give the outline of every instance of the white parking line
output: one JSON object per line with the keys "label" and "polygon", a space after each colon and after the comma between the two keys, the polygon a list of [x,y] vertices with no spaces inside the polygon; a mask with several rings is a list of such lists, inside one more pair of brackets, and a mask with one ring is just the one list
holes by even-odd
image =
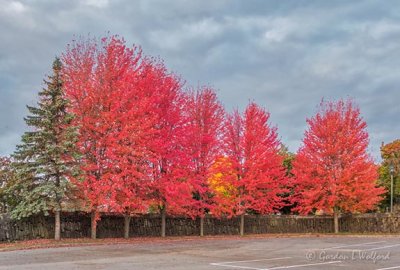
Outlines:
{"label": "white parking line", "polygon": [[395,267],[381,268],[375,270],[383,270],[396,269],[400,269],[400,266],[393,266]]}
{"label": "white parking line", "polygon": [[400,246],[400,244],[396,244],[394,245],[382,246],[380,247],[368,249],[362,250],[364,251],[368,251],[377,250],[389,248],[393,247]]}
{"label": "white parking line", "polygon": [[226,262],[210,263],[210,265],[217,266],[227,267],[243,269],[261,270],[265,270],[262,268],[252,267],[244,266],[231,265],[237,263],[257,262],[264,261],[281,260],[285,259],[289,259],[292,257],[276,257],[278,258],[259,259],[254,260],[250,260],[232,261]]}
{"label": "white parking line", "polygon": [[331,261],[329,262],[316,263],[310,264],[293,265],[285,266],[283,266],[268,268],[262,270],[265,270],[282,269],[297,268],[310,266],[321,265],[332,264],[336,263],[340,263],[342,261]]}
{"label": "white parking line", "polygon": [[382,243],[386,243],[388,241],[379,241],[375,242],[371,242],[355,244],[347,245],[336,246],[322,249],[323,250],[336,249],[345,247],[360,246],[376,244]]}
{"label": "white parking line", "polygon": [[227,267],[240,269],[261,270],[268,270],[281,269],[298,268],[310,266],[321,265],[325,265],[330,264],[339,263],[342,261],[333,261],[317,263],[306,264],[290,265],[284,266],[280,266],[269,268],[262,268],[246,266],[234,265],[234,263],[244,263],[251,262],[268,261],[277,260],[288,259],[292,257],[280,257],[278,258],[274,258],[264,259],[254,260],[234,261],[228,262],[210,263],[210,265],[223,267]]}
{"label": "white parking line", "polygon": [[259,270],[265,270],[262,268],[249,267],[245,266],[239,266],[226,264],[222,264],[210,263],[210,265],[224,267],[228,267],[235,268],[244,269]]}
{"label": "white parking line", "polygon": [[214,264],[226,264],[239,263],[254,262],[263,261],[276,260],[289,259],[293,257],[278,257],[276,258],[259,259],[251,260],[247,260],[235,261],[225,262],[211,263]]}

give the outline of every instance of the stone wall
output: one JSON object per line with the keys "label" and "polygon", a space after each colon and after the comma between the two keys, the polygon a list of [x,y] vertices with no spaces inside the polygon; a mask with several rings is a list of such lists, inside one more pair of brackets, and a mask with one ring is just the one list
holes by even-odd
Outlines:
{"label": "stone wall", "polygon": [[[245,219],[245,234],[274,233],[331,233],[333,229],[333,217],[319,216],[296,216],[292,215],[284,216],[253,216],[247,215]],[[6,215],[0,216],[0,242],[41,238],[54,238],[54,217],[48,216],[36,216],[16,221],[9,219]],[[376,214],[363,214],[365,215],[343,216],[340,220],[340,231],[352,233],[400,233],[400,215]],[[62,213],[61,234],[63,238],[78,238],[90,236],[90,215],[83,213]],[[146,215],[131,218],[130,233],[131,237],[160,236],[161,220],[158,215]],[[166,217],[166,236],[181,236],[200,235],[199,221],[181,217]],[[204,222],[204,229],[205,235],[239,235],[239,228],[240,218],[224,219],[218,219],[211,217],[207,217]],[[98,238],[123,237],[123,216],[103,215],[98,221]]]}
{"label": "stone wall", "polygon": [[400,214],[393,215],[387,214],[375,213],[373,214],[354,215],[352,216],[350,215],[341,217],[340,222],[340,228],[343,232],[364,233],[400,233]]}

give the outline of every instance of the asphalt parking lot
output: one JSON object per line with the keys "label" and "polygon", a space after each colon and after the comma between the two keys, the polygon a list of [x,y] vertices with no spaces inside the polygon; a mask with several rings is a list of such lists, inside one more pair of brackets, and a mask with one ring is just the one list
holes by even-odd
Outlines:
{"label": "asphalt parking lot", "polygon": [[210,269],[214,270],[235,269],[263,270],[272,269],[372,269],[381,270],[400,269],[400,236],[383,237],[339,236],[341,237],[323,236],[319,237],[304,237],[254,238],[248,237],[237,239],[215,239],[159,241],[146,243],[60,248],[55,248],[28,250],[0,252],[0,269],[131,269],[174,269],[191,270]]}

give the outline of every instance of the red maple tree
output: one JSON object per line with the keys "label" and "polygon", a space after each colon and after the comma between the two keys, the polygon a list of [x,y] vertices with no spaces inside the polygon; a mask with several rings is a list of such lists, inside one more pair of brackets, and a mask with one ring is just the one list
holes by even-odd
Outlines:
{"label": "red maple tree", "polygon": [[184,117],[186,117],[185,134],[185,150],[188,156],[189,164],[188,172],[191,179],[190,181],[194,192],[192,200],[186,201],[189,205],[188,210],[192,216],[200,217],[200,235],[204,235],[204,215],[209,208],[212,200],[208,186],[208,179],[211,166],[217,157],[222,154],[222,143],[223,125],[225,117],[224,109],[213,89],[209,87],[200,87],[198,90],[189,92],[187,96],[184,111]]}
{"label": "red maple tree", "polygon": [[187,173],[188,161],[188,157],[185,152],[184,144],[185,140],[185,128],[186,122],[183,116],[185,97],[182,87],[182,83],[179,77],[169,72],[161,61],[153,59],[149,59],[151,64],[146,65],[145,70],[147,78],[151,81],[152,88],[143,89],[152,100],[150,115],[154,120],[153,125],[153,132],[147,146],[150,153],[148,163],[150,168],[151,190],[147,195],[147,199],[160,210],[162,221],[161,236],[165,236],[166,214],[179,215],[188,214],[187,204],[192,198],[192,188]]}
{"label": "red maple tree", "polygon": [[280,143],[277,136],[276,128],[271,127],[268,122],[271,115],[254,103],[250,103],[246,109],[243,117],[236,111],[228,117],[226,125],[226,134],[225,138],[226,150],[226,158],[220,159],[213,167],[214,174],[219,175],[218,180],[226,187],[223,192],[215,192],[216,207],[213,208],[213,213],[219,216],[226,215],[230,217],[240,215],[241,217],[241,224],[240,233],[244,234],[244,215],[248,210],[252,210],[262,214],[275,212],[284,205],[283,199],[281,195],[286,191],[287,180],[285,175],[285,171],[282,158],[279,154]]}
{"label": "red maple tree", "polygon": [[152,118],[147,116],[149,100],[142,97],[140,86],[146,83],[143,66],[143,61],[140,49],[126,47],[124,40],[120,39],[116,36],[101,39],[100,48],[94,40],[78,41],[70,45],[63,57],[64,63],[63,69],[65,84],[65,93],[70,102],[70,108],[75,117],[73,123],[78,129],[78,147],[81,153],[80,162],[81,173],[77,178],[72,177],[72,181],[76,184],[92,213],[92,237],[96,238],[96,221],[99,217],[99,211],[118,212],[129,214],[133,211],[145,210],[141,194],[146,192],[146,148],[144,144],[150,133],[152,124],[147,124]]}
{"label": "red maple tree", "polygon": [[363,212],[374,209],[379,201],[384,190],[376,185],[378,177],[377,167],[367,152],[369,142],[366,122],[361,118],[359,108],[350,100],[345,101],[341,100],[337,102],[321,102],[319,110],[315,116],[307,120],[309,127],[303,140],[303,145],[299,150],[293,164],[294,184],[293,202],[297,205],[294,209],[302,214],[307,214],[318,210],[330,214],[334,214],[334,222],[335,232],[338,232],[338,213],[343,212]]}

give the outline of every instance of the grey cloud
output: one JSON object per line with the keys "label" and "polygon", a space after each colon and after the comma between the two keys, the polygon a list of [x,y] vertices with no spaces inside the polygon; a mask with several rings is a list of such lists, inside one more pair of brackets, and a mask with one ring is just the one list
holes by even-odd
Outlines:
{"label": "grey cloud", "polygon": [[34,103],[44,75],[48,73],[54,56],[61,53],[74,36],[85,35],[101,36],[109,33],[122,35],[128,43],[141,45],[145,53],[163,58],[169,68],[182,75],[189,85],[208,84],[216,88],[221,99],[229,110],[235,107],[244,108],[250,99],[269,109],[273,123],[278,126],[282,140],[293,152],[299,147],[306,125],[305,119],[313,115],[322,97],[335,99],[350,96],[358,103],[369,126],[372,155],[378,159],[381,140],[387,142],[399,137],[400,127],[398,123],[400,90],[400,72],[398,52],[400,48],[400,10],[394,1],[263,1],[259,0],[243,1],[189,1],[183,0],[167,1],[157,0],[129,1],[125,0],[107,1],[52,1],[48,0],[26,1],[10,1],[0,0],[0,31],[2,35],[0,46],[0,155],[8,154],[12,152],[25,128],[22,118],[26,113],[25,105]]}

